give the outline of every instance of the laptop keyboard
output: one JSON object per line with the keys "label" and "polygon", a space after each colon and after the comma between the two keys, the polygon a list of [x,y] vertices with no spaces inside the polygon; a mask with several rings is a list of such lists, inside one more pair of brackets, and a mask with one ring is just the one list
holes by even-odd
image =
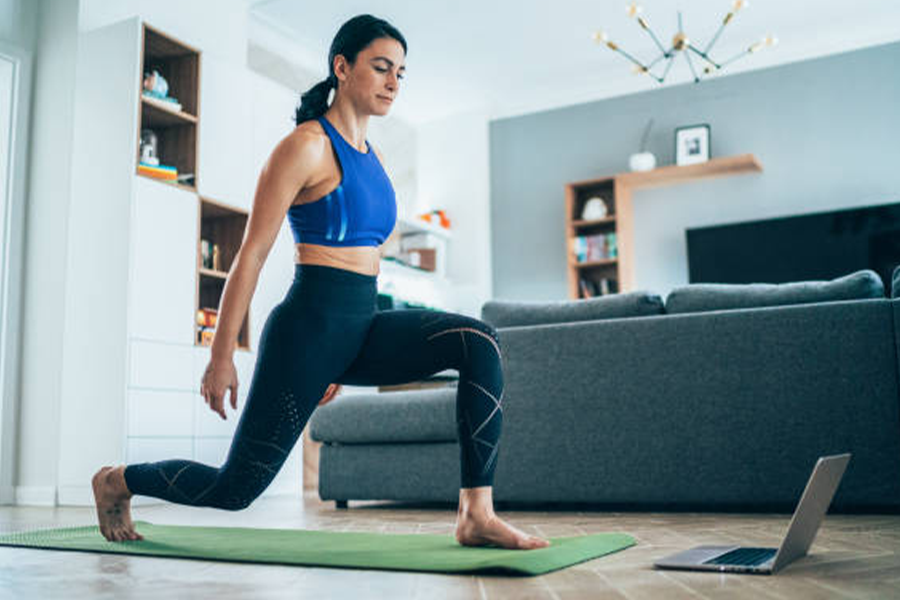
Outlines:
{"label": "laptop keyboard", "polygon": [[769,548],[738,548],[715,558],[704,562],[703,564],[736,565],[742,565],[755,566],[764,563],[775,555],[777,550]]}

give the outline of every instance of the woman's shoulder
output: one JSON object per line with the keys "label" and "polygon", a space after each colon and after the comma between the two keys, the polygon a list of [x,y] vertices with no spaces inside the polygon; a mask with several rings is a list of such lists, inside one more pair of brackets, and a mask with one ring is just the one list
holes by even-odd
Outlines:
{"label": "woman's shoulder", "polygon": [[327,144],[329,140],[328,136],[323,127],[317,119],[310,119],[299,124],[295,128],[287,137],[292,139],[295,144],[306,144],[323,145]]}
{"label": "woman's shoulder", "polygon": [[327,155],[330,142],[327,135],[320,124],[316,120],[303,122],[282,138],[276,149],[277,153],[285,156],[291,161],[311,161],[316,162]]}

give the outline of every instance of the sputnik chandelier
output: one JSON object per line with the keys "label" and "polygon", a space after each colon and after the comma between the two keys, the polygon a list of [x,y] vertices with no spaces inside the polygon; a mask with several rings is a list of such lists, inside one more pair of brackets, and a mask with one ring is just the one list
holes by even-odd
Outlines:
{"label": "sputnik chandelier", "polygon": [[[635,18],[640,26],[648,33],[662,53],[661,55],[648,64],[644,64],[610,40],[605,32],[599,30],[593,34],[594,42],[601,43],[621,54],[634,63],[633,73],[645,73],[660,83],[663,82],[679,52],[683,53],[696,83],[700,80],[690,55],[691,51],[708,63],[702,71],[707,75],[722,68],[740,58],[757,51],[766,46],[775,46],[778,39],[771,35],[767,35],[733,57],[721,63],[716,62],[709,56],[709,52],[718,39],[723,30],[740,10],[749,6],[748,0],[734,0],[732,9],[726,16],[712,39],[703,50],[695,47],[683,30],[681,12],[678,12],[678,31],[673,38],[671,47],[666,51],[644,17],[639,16],[643,9],[633,0],[626,8],[629,17]],[[661,76],[654,75],[650,70],[663,59],[669,59]]]}

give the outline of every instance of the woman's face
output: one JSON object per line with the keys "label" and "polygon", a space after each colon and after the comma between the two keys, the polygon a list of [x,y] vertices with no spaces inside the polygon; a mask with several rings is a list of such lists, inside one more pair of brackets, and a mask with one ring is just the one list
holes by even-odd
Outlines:
{"label": "woman's face", "polygon": [[375,39],[357,55],[356,64],[351,69],[342,54],[335,58],[335,73],[341,81],[341,93],[347,93],[355,106],[362,112],[367,114],[386,115],[399,92],[400,82],[405,72],[405,56],[402,45],[393,38],[386,37]]}

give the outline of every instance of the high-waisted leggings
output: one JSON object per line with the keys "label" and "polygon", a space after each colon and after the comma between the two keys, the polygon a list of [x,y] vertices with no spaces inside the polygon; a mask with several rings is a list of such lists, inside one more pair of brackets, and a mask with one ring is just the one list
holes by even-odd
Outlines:
{"label": "high-waisted leggings", "polygon": [[500,343],[496,330],[485,322],[461,314],[425,309],[377,310],[377,277],[325,265],[296,264],[294,279],[284,299],[272,310],[262,329],[256,363],[246,400],[226,460],[219,468],[184,459],[128,464],[123,475],[131,493],[164,499],[175,503],[235,510],[246,508],[269,486],[288,456],[330,383],[365,386],[392,385],[414,381],[447,369],[458,370],[456,418],[461,464],[461,488],[492,486],[497,461],[502,422],[503,381]]}

